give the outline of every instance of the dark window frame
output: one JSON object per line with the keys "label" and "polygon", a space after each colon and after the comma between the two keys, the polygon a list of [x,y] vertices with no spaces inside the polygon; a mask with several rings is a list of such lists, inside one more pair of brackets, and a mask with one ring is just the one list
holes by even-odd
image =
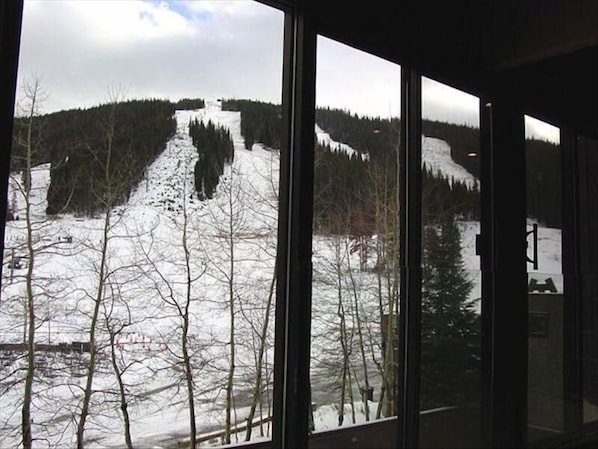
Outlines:
{"label": "dark window frame", "polygon": [[[525,161],[523,156],[523,110],[507,101],[509,93],[489,86],[490,95],[480,100],[480,125],[482,168],[482,236],[480,240],[482,268],[483,426],[484,445],[488,447],[522,447],[526,445],[527,322],[525,264],[525,204],[519,193],[525,178]],[[318,30],[309,14],[294,2],[259,0],[285,12],[283,95],[284,148],[281,152],[281,181],[279,219],[278,280],[275,340],[274,422],[272,443],[259,443],[254,447],[307,447],[309,398],[309,341],[311,305],[311,222],[313,178],[313,130],[315,106],[315,45],[317,33],[326,34],[326,30]],[[421,299],[421,277],[414,268],[419,255],[417,218],[418,214],[418,165],[418,139],[405,138],[401,150],[403,176],[402,203],[407,205],[401,217],[402,229],[402,275],[401,359],[406,362],[400,374],[401,384],[397,447],[416,447],[419,415],[418,385],[419,381],[419,321],[417,304]],[[549,444],[556,446],[576,440],[595,442],[598,423],[579,424],[579,402],[581,398],[580,363],[581,343],[579,319],[581,312],[580,291],[581,274],[576,263],[582,243],[578,237],[579,217],[578,191],[580,179],[575,130],[566,129],[562,138],[566,154],[563,166],[565,205],[563,229],[564,260],[573,268],[565,273],[565,295],[572,301],[568,309],[575,329],[567,344],[575,359],[567,376],[567,390],[573,397],[571,431]],[[10,149],[23,8],[23,0],[0,1],[0,142],[0,147]],[[402,64],[402,110],[403,136],[417,134],[421,113],[421,76],[414,67]],[[5,218],[10,151],[2,153],[0,213]],[[505,289],[505,283],[514,283],[519,287],[515,295]],[[4,230],[1,226],[0,239],[3,248]]]}

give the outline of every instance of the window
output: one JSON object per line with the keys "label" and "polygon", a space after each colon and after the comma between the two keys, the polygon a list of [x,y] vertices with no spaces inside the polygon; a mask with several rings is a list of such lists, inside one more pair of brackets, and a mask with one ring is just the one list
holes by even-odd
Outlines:
{"label": "window", "polygon": [[476,235],[480,233],[480,163],[479,120],[478,115],[479,99],[430,79],[423,78],[422,87],[422,227],[421,352],[420,393],[420,443],[422,447],[479,446],[481,374],[481,274],[479,257],[476,250]]}
{"label": "window", "polygon": [[[1,114],[11,121],[14,68],[22,3],[25,8],[14,135],[0,131],[13,156],[3,164],[5,186],[0,317],[1,446],[52,446],[239,445],[248,438],[250,448],[287,447],[557,447],[584,436],[590,442],[597,429],[596,394],[597,150],[595,140],[578,134],[581,128],[592,133],[591,112],[568,80],[559,100],[549,94],[556,77],[541,78],[540,73],[564,73],[577,66],[580,51],[542,61],[488,44],[488,37],[500,31],[501,13],[488,27],[469,27],[464,35],[441,32],[445,16],[410,3],[397,15],[356,2],[335,6],[282,0],[242,1],[139,0],[78,2],[0,1]],[[434,76],[481,95],[480,99],[420,75],[425,66]],[[523,109],[555,120],[561,130],[526,116]],[[473,24],[488,10],[472,8],[466,15]],[[485,60],[452,57],[485,53]],[[406,62],[401,67],[373,55]]]}
{"label": "window", "polygon": [[[317,62],[315,128],[314,194],[311,357],[312,443],[317,445],[322,432],[393,417],[397,415],[399,287],[399,187],[398,157],[400,128],[400,67],[322,36],[317,37]],[[363,429],[353,438],[374,440],[383,445],[393,444],[378,431],[376,436]],[[394,432],[396,423],[389,428]]]}
{"label": "window", "polygon": [[528,358],[528,439],[532,441],[565,431],[566,393],[565,387],[566,361],[565,311],[562,258],[562,205],[561,156],[557,129],[526,115],[527,215],[528,237],[528,313],[529,317]]}
{"label": "window", "polygon": [[283,12],[251,1],[164,2],[146,1],[47,2],[25,1],[5,236],[0,311],[2,399],[0,447],[14,447],[31,442],[52,447],[67,445],[134,446],[192,444],[217,444],[271,438],[274,321],[280,151]]}
{"label": "window", "polygon": [[594,431],[598,417],[598,355],[597,351],[598,319],[598,280],[596,275],[597,257],[598,250],[595,230],[598,222],[597,218],[596,197],[598,186],[596,182],[595,169],[598,165],[598,144],[596,140],[585,136],[577,136],[576,141],[579,187],[578,193],[579,203],[579,238],[583,243],[579,256],[581,315],[580,325],[581,329],[581,395],[582,421],[586,426],[586,432],[590,433]]}

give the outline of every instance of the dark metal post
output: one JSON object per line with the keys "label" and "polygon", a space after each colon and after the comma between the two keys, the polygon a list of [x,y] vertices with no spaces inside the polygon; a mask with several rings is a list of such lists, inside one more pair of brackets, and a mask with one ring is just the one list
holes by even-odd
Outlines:
{"label": "dark metal post", "polygon": [[564,396],[564,430],[581,436],[583,416],[581,365],[582,354],[581,350],[582,340],[581,318],[582,310],[582,304],[579,286],[583,280],[581,276],[578,257],[580,242],[577,224],[579,221],[577,175],[578,155],[577,137],[575,133],[565,129],[561,129],[560,137],[563,197],[562,222],[562,257],[563,287],[563,316]]}
{"label": "dark metal post", "polygon": [[527,278],[526,255],[526,224],[525,139],[523,114],[511,105],[500,101],[482,100],[480,109],[482,168],[481,194],[482,204],[481,240],[482,286],[482,334],[483,426],[482,433],[485,446],[500,448],[520,448],[526,446],[527,408]]}
{"label": "dark metal post", "polygon": [[[2,220],[0,228],[0,248],[4,253],[4,232],[7,210],[7,193],[12,141],[13,118],[20,40],[23,5],[23,0],[0,1],[0,146],[3,150],[0,156],[0,216]],[[0,263],[0,280],[2,275],[2,267]]]}
{"label": "dark metal post", "polygon": [[276,309],[275,340],[273,448],[306,448],[311,404],[309,378],[310,356],[312,223],[313,207],[313,173],[314,141],[316,36],[308,18],[299,7],[287,10],[285,17],[283,83],[283,144],[281,148],[281,171],[279,217],[277,290]]}
{"label": "dark metal post", "polygon": [[399,382],[398,441],[399,447],[408,448],[418,447],[419,429],[419,409],[421,322],[421,146],[421,76],[414,70],[403,66],[401,70],[401,139],[399,163],[400,167],[400,262],[401,269],[400,290],[400,326]]}

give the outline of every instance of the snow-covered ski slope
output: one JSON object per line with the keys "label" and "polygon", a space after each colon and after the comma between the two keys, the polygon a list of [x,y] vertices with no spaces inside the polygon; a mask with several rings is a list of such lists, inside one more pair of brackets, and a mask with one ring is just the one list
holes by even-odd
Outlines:
{"label": "snow-covered ski slope", "polygon": [[347,144],[338,142],[332,139],[328,133],[324,131],[316,124],[315,127],[315,132],[318,143],[329,146],[332,151],[339,152],[343,152],[350,156],[356,154],[360,155],[363,159],[367,159],[368,155],[365,153],[360,153]]}
{"label": "snow-covered ski slope", "polygon": [[[177,310],[190,297],[190,323],[197,402],[198,432],[203,435],[224,427],[224,382],[228,368],[230,326],[228,281],[233,277],[235,286],[237,358],[235,406],[236,421],[242,422],[247,413],[253,380],[256,336],[265,317],[265,307],[272,283],[276,250],[279,152],[255,143],[249,152],[240,131],[240,112],[223,111],[218,101],[208,101],[202,110],[176,112],[177,130],[163,151],[147,169],[125,205],[119,206],[110,213],[111,222],[108,260],[111,276],[98,333],[100,368],[94,382],[95,394],[87,432],[88,447],[123,447],[120,412],[115,402],[116,382],[109,363],[107,323],[128,323],[117,341],[117,353],[123,363],[131,364],[124,376],[132,402],[130,406],[133,442],[138,447],[172,447],[173,441],[188,436],[188,412],[180,365],[181,321]],[[103,225],[102,217],[84,218],[66,214],[47,218],[45,196],[49,182],[49,165],[37,167],[32,174],[33,190],[34,240],[39,251],[35,264],[39,343],[86,341],[93,302],[97,289],[99,252]],[[335,388],[320,355],[340,353],[330,340],[335,328],[325,318],[334,319],[337,310],[335,292],[326,275],[335,242],[321,236],[314,236],[313,340],[314,356],[312,363],[313,393],[318,406],[314,415],[317,431],[336,426]],[[39,361],[52,375],[41,375],[35,386],[34,435],[47,439],[50,447],[73,446],[73,438],[85,375],[83,367],[75,367],[58,357],[44,357]],[[198,201],[193,184],[193,169],[198,156],[188,134],[188,122],[194,118],[228,128],[235,146],[234,162],[226,168],[212,200]],[[0,334],[4,343],[23,341],[23,320],[24,270],[6,268],[10,255],[5,252],[0,309]],[[423,137],[423,163],[451,178],[474,184],[475,179],[450,159],[450,149],[445,142]],[[21,387],[7,389],[0,408],[0,447],[18,446]],[[560,270],[560,230],[540,228],[540,270],[539,281]],[[21,252],[25,241],[24,204],[18,192],[21,181],[17,175],[10,181],[9,202],[13,197],[20,220],[6,223],[5,247]],[[475,234],[479,233],[479,223],[461,222],[464,262],[476,284],[472,298],[479,298],[479,258],[475,254]],[[370,292],[373,280],[368,272],[355,274],[365,319],[370,316],[374,324],[378,312]],[[271,311],[263,374],[271,386],[273,351],[273,308]],[[318,140],[351,155],[355,150],[316,128]],[[187,292],[183,231],[187,236],[192,284]],[[4,361],[0,368],[4,374],[19,366],[17,361]],[[236,263],[229,272],[231,251]],[[378,385],[376,375],[372,372],[371,385]],[[352,267],[359,266],[359,260],[351,259]],[[17,379],[15,372],[5,382]],[[365,418],[357,411],[357,421]]]}
{"label": "snow-covered ski slope", "polygon": [[[119,410],[105,400],[115,400],[116,384],[108,360],[106,323],[128,323],[116,340],[119,359],[130,365],[124,376],[132,402],[130,407],[133,441],[139,447],[168,447],[189,433],[184,384],[180,370],[181,312],[189,296],[190,334],[194,361],[198,431],[202,434],[224,428],[224,374],[228,369],[230,331],[228,282],[233,279],[236,310],[237,354],[235,384],[235,420],[243,421],[249,407],[256,333],[266,316],[265,306],[272,284],[276,251],[279,154],[256,143],[249,152],[240,131],[240,113],[222,111],[218,102],[209,102],[203,110],[176,112],[177,130],[160,156],[150,165],[128,201],[110,212],[110,238],[108,246],[109,292],[105,293],[97,339],[101,348],[99,370],[94,379],[94,389],[113,393],[96,395],[86,433],[90,447],[124,447]],[[36,167],[33,179],[36,302],[40,312],[37,342],[56,344],[87,340],[94,299],[98,291],[98,270],[104,217],[86,218],[69,215],[45,217],[45,196],[49,183],[49,166]],[[45,362],[55,374],[36,385],[33,434],[48,440],[51,447],[72,446],[75,423],[85,377],[83,364],[75,370],[56,356]],[[187,132],[190,118],[228,127],[235,146],[234,162],[225,169],[213,199],[199,202],[195,193],[192,174],[198,155]],[[23,341],[23,302],[25,269],[8,269],[12,251],[5,252],[0,312],[0,334],[3,342],[15,343]],[[18,447],[21,388],[15,386],[2,395],[0,447]],[[15,200],[20,220],[7,222],[5,244],[23,257],[25,238],[24,201]],[[272,323],[266,344],[264,379],[271,381],[272,345]],[[191,284],[187,290],[183,228],[187,238]],[[7,360],[0,370],[11,370],[22,362]],[[10,187],[17,199],[20,180],[16,175]],[[230,269],[231,256],[236,262]]]}
{"label": "snow-covered ski slope", "polygon": [[451,148],[446,142],[436,138],[422,136],[422,164],[434,173],[438,173],[451,180],[459,181],[470,187],[478,184],[476,178],[460,165],[453,161],[450,155]]}

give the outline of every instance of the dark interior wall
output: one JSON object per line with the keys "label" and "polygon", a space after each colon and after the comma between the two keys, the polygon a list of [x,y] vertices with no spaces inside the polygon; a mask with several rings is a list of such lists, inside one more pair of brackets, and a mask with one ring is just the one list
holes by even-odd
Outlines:
{"label": "dark interior wall", "polygon": [[579,239],[582,243],[580,247],[579,258],[581,300],[582,356],[582,391],[583,399],[594,406],[598,406],[598,352],[596,343],[598,339],[598,179],[596,175],[598,171],[598,142],[594,139],[578,137],[579,175],[578,183],[579,221]]}
{"label": "dark interior wall", "polygon": [[477,96],[507,98],[526,113],[560,127],[566,126],[598,139],[598,96],[596,88],[598,76],[598,3],[593,0],[558,0],[547,2],[541,0],[496,2],[491,0],[438,2],[398,0],[393,2],[379,0],[334,2],[324,2],[316,0],[288,0],[292,3],[303,5],[313,18],[318,33],[396,63],[410,66],[426,76]]}

